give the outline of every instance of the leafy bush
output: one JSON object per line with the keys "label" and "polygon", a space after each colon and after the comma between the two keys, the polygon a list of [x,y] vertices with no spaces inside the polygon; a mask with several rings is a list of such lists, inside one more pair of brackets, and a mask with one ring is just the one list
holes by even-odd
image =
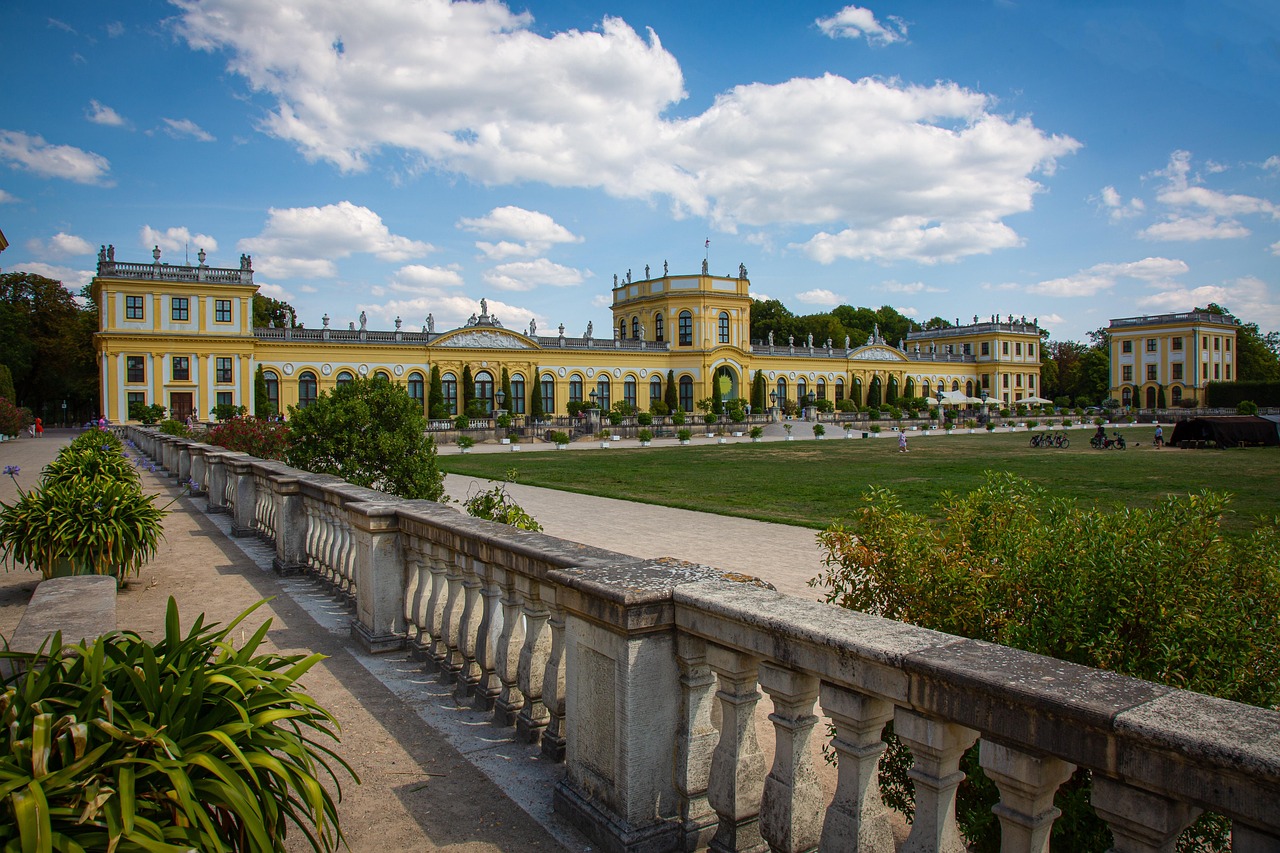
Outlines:
{"label": "leafy bush", "polygon": [[881,416],[881,411],[878,409],[872,408],[867,410],[868,419],[874,421],[879,420]]}
{"label": "leafy bush", "polygon": [[820,423],[815,423],[812,428],[815,438],[822,438],[825,434],[825,426]]}
{"label": "leafy bush", "polygon": [[210,411],[212,417],[221,422],[225,422],[237,417],[241,417],[245,415],[247,411],[246,407],[229,404],[217,404]]}
{"label": "leafy bush", "polygon": [[457,444],[460,449],[471,449],[475,444],[475,440],[472,436],[466,435],[460,435],[457,439]]}
{"label": "leafy bush", "polygon": [[670,413],[670,409],[664,401],[660,400],[653,400],[650,405],[650,411],[652,415],[665,416]]}
{"label": "leafy bush", "polygon": [[158,429],[164,434],[180,437],[189,437],[191,432],[183,423],[174,419],[167,419],[160,422]]}
{"label": "leafy bush", "polygon": [[439,500],[443,495],[443,476],[438,468],[435,443],[427,433],[421,405],[400,386],[381,379],[358,378],[322,394],[310,407],[291,409],[291,445],[286,455],[289,465],[309,471],[337,476],[351,483],[412,499]]}
{"label": "leafy bush", "polygon": [[645,429],[640,429],[637,434],[637,439],[642,442],[648,442],[652,440],[653,434],[651,430]]}
{"label": "leafy bush", "polygon": [[566,445],[570,443],[570,436],[565,431],[551,431],[548,437],[551,442],[555,444],[562,444]]}
{"label": "leafy bush", "polygon": [[504,430],[509,428],[512,423],[512,418],[510,414],[505,413],[495,418],[495,423],[496,427]]}
{"label": "leafy bush", "polygon": [[[469,515],[513,526],[519,529],[541,532],[542,528],[530,514],[521,507],[507,494],[504,482],[488,490],[475,492],[463,503]],[[508,483],[514,480],[515,471],[509,471],[507,478]]]}
{"label": "leafy bush", "polygon": [[183,637],[175,601],[169,598],[164,637],[154,645],[131,632],[115,632],[84,646],[65,647],[56,633],[46,656],[0,651],[0,657],[21,662],[25,671],[6,679],[0,699],[0,720],[8,730],[11,748],[0,754],[0,844],[7,850],[227,850],[284,851],[290,824],[299,827],[313,850],[332,850],[344,841],[333,799],[320,783],[322,773],[337,785],[336,767],[354,776],[349,766],[315,736],[337,741],[337,721],[298,686],[298,680],[324,656],[258,653],[272,622],[267,621],[236,649],[230,637],[252,608],[220,631],[199,619]]}
{"label": "leafy bush", "polygon": [[1237,415],[1257,415],[1258,411],[1258,405],[1252,401],[1248,400],[1240,402],[1236,408]]}
{"label": "leafy bush", "polygon": [[716,414],[709,412],[703,415],[703,420],[705,424],[709,427],[715,424],[718,418]]}
{"label": "leafy bush", "polygon": [[684,428],[676,431],[676,436],[679,441],[686,442],[691,440],[692,434],[691,429]]}
{"label": "leafy bush", "polygon": [[870,432],[877,433],[881,432],[882,428],[879,424],[872,424],[869,428]]}
{"label": "leafy bush", "polygon": [[163,419],[167,410],[162,404],[146,404],[134,401],[128,405],[128,418],[139,421],[143,425],[152,425]]}
{"label": "leafy bush", "polygon": [[567,414],[571,417],[575,417],[582,412],[590,408],[590,404],[583,401],[569,401],[566,405]]}
{"label": "leafy bush", "polygon": [[285,460],[291,444],[290,427],[287,423],[269,421],[253,418],[235,418],[230,421],[213,426],[206,437],[207,443],[236,451],[245,452],[262,459]]}
{"label": "leafy bush", "polygon": [[680,426],[686,423],[686,416],[683,410],[677,409],[671,413],[671,418],[673,426]]}
{"label": "leafy bush", "polygon": [[608,413],[608,417],[609,423],[615,426],[621,425],[624,415],[615,410]]}
{"label": "leafy bush", "polygon": [[470,419],[464,414],[459,414],[453,420],[454,429],[463,430],[470,428]]}
{"label": "leafy bush", "polygon": [[653,421],[653,415],[648,412],[640,412],[637,416],[637,421],[640,426],[644,426],[646,427],[651,425]]}
{"label": "leafy bush", "polygon": [[27,428],[26,427],[35,422],[30,410],[17,406],[7,398],[0,397],[0,435],[13,436],[17,435]]}
{"label": "leafy bush", "polygon": [[[1280,546],[1280,523],[1268,520],[1239,537],[1223,537],[1220,522],[1228,507],[1228,497],[1213,493],[1167,498],[1154,508],[1111,511],[1084,508],[1008,474],[992,473],[983,486],[966,496],[944,496],[937,526],[905,508],[889,490],[870,489],[849,525],[835,524],[819,535],[828,569],[812,583],[826,587],[826,599],[841,606],[1267,708],[1280,703],[1280,621],[1273,604],[1280,599],[1280,577],[1274,556]],[[1054,826],[1053,845],[1060,850],[1106,850],[1106,833],[1087,805],[1088,774],[1080,772],[1060,790],[1057,803],[1065,815]],[[999,850],[998,831],[990,811],[997,794],[977,765],[975,745],[963,768],[972,778],[960,791],[958,814],[963,831],[976,850]],[[887,799],[910,797],[900,743],[893,742],[882,780]]]}
{"label": "leafy bush", "polygon": [[762,437],[764,432],[763,427],[756,425],[758,426],[752,426],[749,431],[749,435],[752,439],[756,439]]}

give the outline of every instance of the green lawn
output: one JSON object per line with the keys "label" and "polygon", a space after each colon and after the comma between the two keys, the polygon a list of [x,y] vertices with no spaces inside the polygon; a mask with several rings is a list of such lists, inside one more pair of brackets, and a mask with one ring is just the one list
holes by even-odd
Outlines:
{"label": "green lawn", "polygon": [[1157,450],[1151,447],[1153,428],[1128,428],[1123,431],[1130,446],[1122,452],[1089,449],[1090,431],[1070,429],[1071,449],[1032,449],[1027,433],[912,437],[909,454],[898,454],[896,438],[888,435],[872,440],[846,440],[841,437],[752,444],[747,439],[732,439],[729,445],[706,444],[705,437],[684,448],[662,439],[648,449],[458,455],[455,448],[445,447],[439,463],[446,472],[500,479],[513,468],[520,483],[616,498],[818,528],[844,515],[868,485],[885,485],[898,493],[909,508],[933,514],[937,497],[944,491],[963,492],[978,486],[987,470],[1006,470],[1065,496],[1107,507],[1148,505],[1166,495],[1221,489],[1232,493],[1234,516],[1227,525],[1238,529],[1257,515],[1280,518],[1280,449],[1202,450]]}

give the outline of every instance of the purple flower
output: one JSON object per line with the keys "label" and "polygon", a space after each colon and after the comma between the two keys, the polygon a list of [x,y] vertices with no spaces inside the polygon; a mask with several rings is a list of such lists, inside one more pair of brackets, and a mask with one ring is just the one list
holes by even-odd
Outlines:
{"label": "purple flower", "polygon": [[10,476],[15,476],[20,473],[20,466],[11,465],[5,467],[3,471],[4,474]]}

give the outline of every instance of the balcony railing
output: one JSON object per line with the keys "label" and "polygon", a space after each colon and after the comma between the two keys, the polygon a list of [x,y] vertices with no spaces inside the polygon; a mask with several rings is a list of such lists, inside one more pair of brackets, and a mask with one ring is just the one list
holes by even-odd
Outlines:
{"label": "balcony railing", "polygon": [[[207,494],[209,511],[231,513],[233,535],[256,535],[274,543],[277,572],[311,574],[350,603],[352,636],[371,651],[409,649],[462,699],[492,712],[495,726],[513,727],[566,769],[552,796],[555,808],[608,850],[835,850],[892,851],[885,808],[875,790],[882,729],[889,720],[913,753],[916,812],[905,850],[961,851],[953,810],[962,752],[980,738],[981,764],[999,788],[1004,851],[1046,851],[1053,820],[1052,793],[1078,766],[1093,771],[1093,803],[1115,835],[1115,851],[1164,851],[1202,808],[1230,817],[1235,851],[1280,851],[1280,714],[784,595],[739,576],[663,558],[641,559],[465,516],[443,503],[402,500],[324,476],[140,428],[128,428],[141,450]],[[839,759],[835,796],[828,802],[816,780],[810,740],[825,736],[819,712],[834,726],[829,745]],[[753,721],[762,690],[771,700],[775,759],[766,767]]]}

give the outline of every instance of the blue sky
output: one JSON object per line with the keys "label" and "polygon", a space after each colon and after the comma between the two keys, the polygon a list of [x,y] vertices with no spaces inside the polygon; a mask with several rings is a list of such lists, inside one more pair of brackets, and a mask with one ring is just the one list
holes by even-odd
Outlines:
{"label": "blue sky", "polygon": [[795,313],[888,304],[919,320],[1012,314],[1038,318],[1055,339],[1078,339],[1115,317],[1183,310],[1214,300],[1266,330],[1280,329],[1280,9],[1272,2],[873,2],[864,6],[803,2],[558,2],[449,4],[440,0],[184,0],[111,3],[52,0],[9,4],[0,36],[5,104],[0,113],[0,227],[11,241],[0,267],[49,274],[76,289],[92,276],[99,244],[114,243],[118,261],[148,261],[154,244],[175,264],[205,248],[212,266],[235,266],[249,252],[264,293],[289,301],[309,328],[326,313],[342,328],[365,310],[373,328],[420,327],[430,311],[441,329],[460,324],[484,298],[506,326],[581,334],[588,320],[606,324],[613,276],[697,272],[706,250],[715,275],[747,267],[756,296],[779,298]]}

